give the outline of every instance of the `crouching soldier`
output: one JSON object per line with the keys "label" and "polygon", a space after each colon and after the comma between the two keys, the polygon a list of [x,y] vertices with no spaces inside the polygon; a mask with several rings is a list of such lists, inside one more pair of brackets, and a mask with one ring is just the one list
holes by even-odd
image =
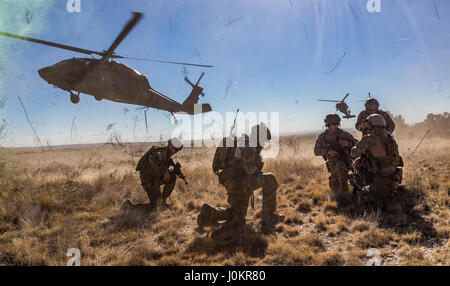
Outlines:
{"label": "crouching soldier", "polygon": [[401,156],[399,155],[398,146],[394,138],[386,129],[386,122],[383,116],[376,114],[372,114],[367,119],[369,134],[362,137],[361,141],[354,146],[351,151],[351,157],[356,158],[364,155],[368,162],[369,173],[372,184],[371,189],[375,198],[383,205],[386,200],[394,191],[396,186],[401,183],[402,177],[402,171],[403,161]]}
{"label": "crouching soldier", "polygon": [[246,135],[238,139],[224,138],[221,146],[216,149],[212,165],[213,171],[218,177],[219,183],[225,187],[228,197],[229,208],[215,208],[208,205],[204,204],[198,217],[197,222],[200,228],[211,225],[215,225],[218,221],[225,220],[232,223],[235,227],[244,225],[250,197],[253,197],[253,191],[262,187],[262,192],[263,200],[261,221],[262,231],[267,233],[272,231],[275,223],[283,220],[284,216],[276,213],[276,192],[278,187],[278,183],[275,177],[272,173],[262,173],[263,164],[261,156],[261,152],[265,143],[271,139],[271,134],[268,128],[264,124],[260,124],[253,127],[250,138]]}
{"label": "crouching soldier", "polygon": [[350,151],[357,141],[351,134],[339,128],[340,124],[340,117],[336,114],[328,114],[324,121],[328,129],[319,135],[315,143],[314,152],[316,156],[322,156],[326,162],[327,170],[330,172],[329,183],[330,188],[335,195],[338,202],[340,202],[345,199],[349,192],[348,181],[348,173],[351,168],[351,163]]}
{"label": "crouching soldier", "polygon": [[[169,167],[174,165],[173,161],[171,157],[183,148],[181,141],[176,138],[172,138],[168,142],[167,146],[153,146],[142,156],[137,165],[136,169],[140,174],[141,183],[150,200],[150,209],[154,211],[161,202],[163,206],[166,206],[166,201],[174,189],[177,175],[173,171],[169,170]],[[160,185],[165,185],[161,194]]]}

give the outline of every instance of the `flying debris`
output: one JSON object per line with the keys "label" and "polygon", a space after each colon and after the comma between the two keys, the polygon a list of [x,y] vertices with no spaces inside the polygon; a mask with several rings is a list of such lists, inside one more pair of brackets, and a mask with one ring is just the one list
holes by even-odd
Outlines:
{"label": "flying debris", "polygon": [[331,70],[327,72],[323,73],[324,74],[328,74],[332,72],[337,69],[340,64],[344,58],[346,54],[345,51],[342,56]]}
{"label": "flying debris", "polygon": [[242,16],[241,16],[237,18],[233,20],[232,20],[226,24],[224,25],[226,26],[230,25],[234,23],[242,18]]}

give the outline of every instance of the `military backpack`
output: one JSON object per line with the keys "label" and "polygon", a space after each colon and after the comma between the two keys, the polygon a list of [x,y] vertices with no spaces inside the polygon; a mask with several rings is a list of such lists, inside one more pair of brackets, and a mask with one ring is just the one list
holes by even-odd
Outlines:
{"label": "military backpack", "polygon": [[136,169],[136,171],[140,171],[146,169],[148,162],[149,158],[153,153],[158,152],[166,148],[167,147],[157,146],[152,146],[140,159],[137,164]]}

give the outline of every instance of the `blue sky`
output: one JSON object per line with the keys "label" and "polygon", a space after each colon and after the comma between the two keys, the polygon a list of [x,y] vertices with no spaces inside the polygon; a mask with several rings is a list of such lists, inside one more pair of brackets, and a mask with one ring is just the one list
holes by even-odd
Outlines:
{"label": "blue sky", "polygon": [[[381,13],[369,13],[366,9],[366,0],[297,0],[263,1],[247,0],[225,1],[189,0],[159,1],[81,0],[81,13],[69,13],[66,9],[66,0],[0,0],[0,30],[93,50],[106,50],[135,10],[145,14],[141,21],[116,50],[119,55],[201,63],[216,65],[211,69],[187,67],[191,80],[196,80],[202,71],[207,72],[201,83],[207,95],[200,101],[210,103],[214,110],[222,113],[235,111],[238,107],[242,112],[280,112],[280,133],[321,130],[325,114],[335,111],[334,104],[315,101],[319,98],[338,99],[350,92],[349,100],[364,100],[369,92],[381,102],[381,108],[404,116],[409,123],[422,121],[428,113],[440,113],[448,111],[450,90],[450,0],[381,0]],[[21,97],[34,126],[44,144],[70,144],[104,142],[109,138],[106,126],[115,122],[114,129],[121,134],[124,141],[158,140],[161,134],[166,137],[175,126],[169,121],[167,112],[152,110],[148,111],[149,133],[145,130],[144,114],[133,106],[105,101],[98,102],[91,96],[82,94],[80,104],[70,103],[68,94],[49,85],[39,77],[36,70],[67,58],[85,56],[77,53],[1,37],[0,42],[0,95],[9,98],[2,115],[8,122],[8,136],[2,144],[9,146],[37,146],[36,141],[17,98]],[[184,75],[182,66],[123,60],[121,62],[149,76],[150,86],[181,103],[189,94],[190,88],[183,80]],[[356,114],[363,109],[363,102],[350,102],[350,109]],[[355,119],[343,121],[343,128],[353,127]],[[333,68],[345,52],[342,62],[332,73],[324,74]],[[28,24],[25,18],[27,7],[33,16]],[[437,15],[433,2],[439,10]]]}

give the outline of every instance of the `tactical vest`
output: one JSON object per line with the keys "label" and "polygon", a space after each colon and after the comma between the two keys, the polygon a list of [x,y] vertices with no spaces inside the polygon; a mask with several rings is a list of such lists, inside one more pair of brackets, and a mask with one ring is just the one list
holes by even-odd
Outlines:
{"label": "tactical vest", "polygon": [[247,175],[251,175],[262,171],[263,165],[262,158],[260,154],[262,149],[263,148],[257,147],[245,147],[236,149],[239,153],[238,156],[241,164],[240,165]]}
{"label": "tactical vest", "polygon": [[[369,154],[368,158],[371,163],[371,168],[373,173],[379,173],[379,172],[387,169],[391,169],[395,170],[395,168],[403,166],[403,161],[398,151],[398,147],[392,135],[386,132],[383,134],[375,134],[377,142],[379,143]],[[385,156],[379,156],[381,152],[376,149],[380,149],[384,149],[382,153],[386,152]]]}
{"label": "tactical vest", "polygon": [[165,149],[167,147],[157,146],[152,146],[140,159],[137,164],[136,169],[136,171],[139,171],[147,169],[149,158],[153,153],[161,151]]}
{"label": "tactical vest", "polygon": [[[217,147],[214,157],[212,167],[214,172],[215,172],[229,168],[233,166],[234,154],[235,151],[237,146],[237,141],[235,137],[235,139],[229,138],[224,138],[221,146]],[[227,147],[227,141],[229,142],[233,142],[233,146],[231,147]],[[232,140],[234,141],[229,141]]]}

